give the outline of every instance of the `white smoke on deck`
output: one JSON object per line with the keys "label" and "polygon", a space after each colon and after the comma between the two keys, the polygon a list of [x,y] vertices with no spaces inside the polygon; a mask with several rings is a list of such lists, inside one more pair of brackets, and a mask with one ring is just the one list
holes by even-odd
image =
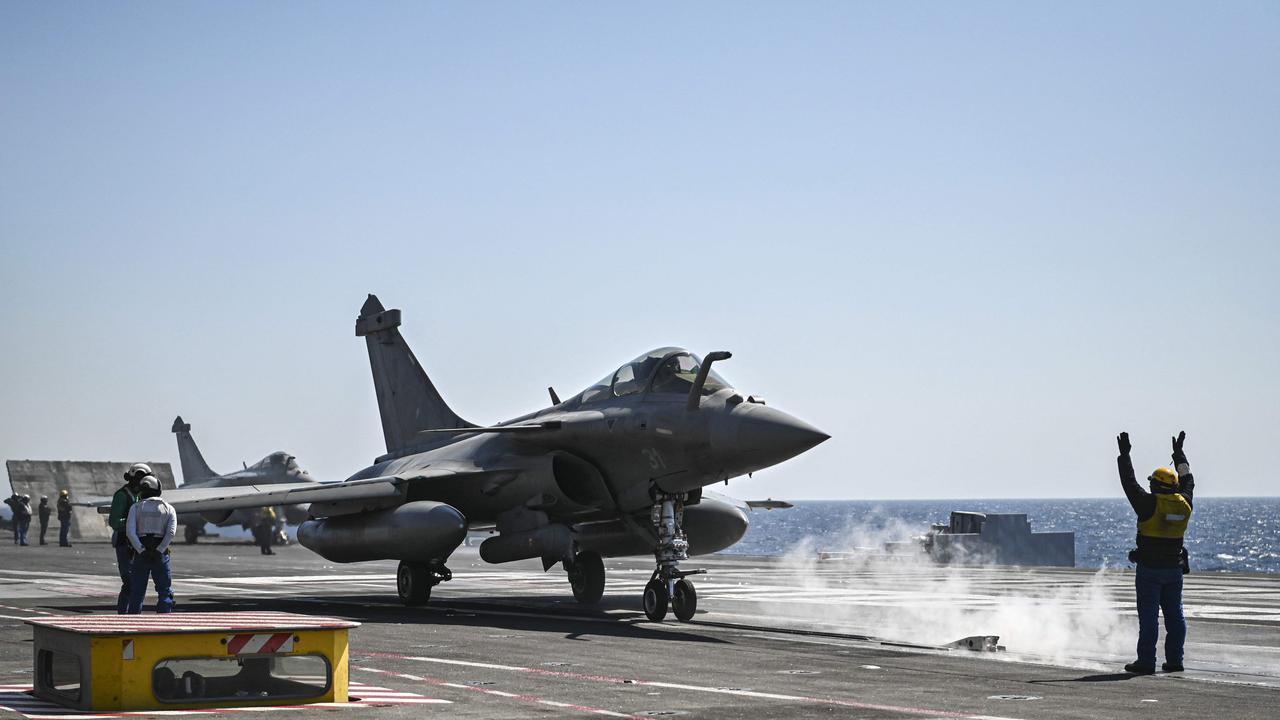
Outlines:
{"label": "white smoke on deck", "polygon": [[[782,586],[775,597],[762,602],[765,613],[806,621],[833,631],[871,635],[881,639],[941,646],[971,635],[998,635],[1008,653],[986,657],[1030,658],[1059,665],[1100,668],[1133,653],[1137,620],[1124,612],[1109,592],[1119,578],[1105,568],[1089,575],[1030,569],[1019,570],[974,562],[961,566],[939,565],[923,552],[885,553],[885,542],[908,540],[920,530],[891,519],[852,523],[841,534],[804,538],[781,559]],[[838,559],[819,560],[819,550],[847,552]]]}

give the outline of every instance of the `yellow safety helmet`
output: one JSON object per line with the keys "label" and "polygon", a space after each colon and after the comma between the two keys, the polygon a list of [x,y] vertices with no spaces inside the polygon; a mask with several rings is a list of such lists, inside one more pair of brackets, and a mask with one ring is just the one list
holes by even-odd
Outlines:
{"label": "yellow safety helmet", "polygon": [[63,489],[61,490],[60,491],[60,495],[64,497],[69,496],[69,492],[67,489]]}
{"label": "yellow safety helmet", "polygon": [[1176,488],[1178,485],[1178,478],[1176,473],[1172,468],[1166,467],[1160,467],[1155,470],[1148,479],[1149,481]]}

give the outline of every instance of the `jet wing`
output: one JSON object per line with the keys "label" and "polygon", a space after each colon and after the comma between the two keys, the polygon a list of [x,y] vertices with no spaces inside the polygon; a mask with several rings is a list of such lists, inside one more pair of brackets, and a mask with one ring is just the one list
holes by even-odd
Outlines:
{"label": "jet wing", "polygon": [[[364,500],[388,499],[403,495],[408,480],[431,476],[435,473],[412,473],[401,476],[389,476],[342,482],[322,483],[311,482],[182,489],[168,490],[161,496],[180,513],[203,513],[272,506],[320,503],[339,503]],[[109,513],[109,499],[106,504],[97,506],[100,513]]]}

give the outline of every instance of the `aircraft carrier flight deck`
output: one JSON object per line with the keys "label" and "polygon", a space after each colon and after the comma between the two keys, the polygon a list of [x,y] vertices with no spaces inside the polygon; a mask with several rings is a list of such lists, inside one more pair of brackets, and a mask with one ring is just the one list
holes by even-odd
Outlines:
{"label": "aircraft carrier flight deck", "polygon": [[[173,558],[178,611],[278,610],[339,616],[362,623],[351,635],[352,705],[331,712],[377,718],[668,717],[1050,718],[1183,717],[1273,718],[1280,699],[1280,576],[1192,574],[1185,596],[1190,626],[1186,673],[1136,677],[1122,673],[1136,631],[1130,573],[1056,569],[936,569],[816,562],[799,572],[780,559],[733,556],[694,558],[686,566],[709,569],[696,579],[701,608],[692,622],[648,622],[640,608],[639,592],[653,570],[648,559],[607,560],[608,586],[600,606],[576,605],[560,568],[544,573],[536,560],[495,566],[482,563],[473,547],[461,547],[450,562],[456,577],[437,588],[426,607],[406,608],[396,598],[394,561],[337,566],[295,545],[265,557],[247,543],[214,542],[175,546]],[[75,714],[22,693],[31,682],[31,628],[22,620],[54,614],[111,613],[118,585],[111,548],[101,543],[79,543],[72,548],[0,546],[0,707],[0,717],[64,717]],[[1002,652],[952,648],[938,632],[1001,635]],[[1096,611],[1100,596],[1113,625],[1091,623],[1078,617]],[[317,710],[279,710],[300,717]]]}

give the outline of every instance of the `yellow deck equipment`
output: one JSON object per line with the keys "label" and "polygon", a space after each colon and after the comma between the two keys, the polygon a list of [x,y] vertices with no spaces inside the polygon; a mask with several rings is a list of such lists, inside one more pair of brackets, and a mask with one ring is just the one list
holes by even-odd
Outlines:
{"label": "yellow deck equipment", "polygon": [[26,620],[34,629],[34,695],[71,708],[95,711],[175,710],[226,707],[282,705],[348,701],[348,630],[359,624],[335,618],[278,612],[222,612],[142,615],[95,615],[57,616]]}

